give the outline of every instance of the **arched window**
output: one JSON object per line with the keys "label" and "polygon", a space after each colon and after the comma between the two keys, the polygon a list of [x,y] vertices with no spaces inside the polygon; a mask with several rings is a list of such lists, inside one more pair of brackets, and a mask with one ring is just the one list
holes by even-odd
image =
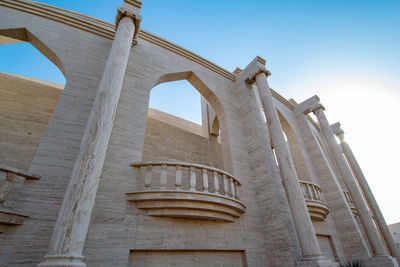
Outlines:
{"label": "arched window", "polygon": [[43,136],[65,84],[62,65],[58,57],[25,28],[17,29],[0,30],[0,79],[0,164],[21,169],[28,169]]}
{"label": "arched window", "polygon": [[[151,91],[150,96],[143,156],[143,161],[158,161],[162,160],[171,161],[181,161],[205,165],[223,169],[223,160],[221,144],[215,141],[219,133],[219,122],[216,113],[212,107],[202,95],[201,90],[192,85],[197,78],[190,72],[182,74],[188,77],[183,79],[180,73],[176,78],[173,76],[165,76],[165,82],[162,78]],[[211,136],[212,129],[218,132],[215,136]],[[210,113],[214,114],[212,120],[210,118]]]}

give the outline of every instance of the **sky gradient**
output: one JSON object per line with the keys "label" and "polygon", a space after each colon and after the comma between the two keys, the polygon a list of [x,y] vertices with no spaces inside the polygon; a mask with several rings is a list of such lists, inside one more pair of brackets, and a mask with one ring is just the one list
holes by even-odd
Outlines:
{"label": "sky gradient", "polygon": [[[400,0],[382,0],[323,0],[284,0],[280,1],[272,0],[189,1],[181,0],[143,0],[141,28],[188,49],[230,71],[237,67],[244,68],[257,54],[267,60],[267,67],[272,73],[269,82],[272,87],[286,98],[292,98],[300,102],[316,94],[320,97],[330,123],[341,122],[346,138],[361,166],[388,223],[400,222],[400,193],[400,176],[399,172],[400,130],[399,110],[400,96]],[[0,71],[13,73],[60,83],[66,83],[61,72],[46,62],[33,57],[28,44],[0,46]],[[118,0],[93,0],[77,1],[41,0],[41,2],[72,10],[112,23],[115,19],[116,9],[122,2]],[[184,104],[198,101],[198,93],[182,92],[184,81],[175,86],[166,84],[152,91],[151,105],[156,108],[158,102],[170,103],[170,107],[177,107],[173,100],[178,95]],[[193,121],[199,121],[199,112],[189,104],[187,109],[180,110],[181,114],[186,115]],[[11,46],[28,46],[17,50]]]}

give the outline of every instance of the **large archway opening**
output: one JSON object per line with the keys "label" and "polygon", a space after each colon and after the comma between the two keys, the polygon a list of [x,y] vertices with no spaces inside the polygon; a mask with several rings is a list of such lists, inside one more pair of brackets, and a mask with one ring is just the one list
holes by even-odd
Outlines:
{"label": "large archway opening", "polygon": [[300,146],[298,138],[295,132],[289,122],[279,110],[277,110],[284,134],[290,153],[292,157],[299,180],[302,180],[312,182],[308,168],[307,164],[306,164],[304,156]]}
{"label": "large archway opening", "polygon": [[208,87],[192,72],[184,72],[182,73],[174,73],[161,76],[157,81],[151,92],[149,102],[149,108],[147,120],[143,156],[143,161],[178,161],[189,162],[214,167],[220,169],[225,169],[224,158],[224,150],[223,146],[228,146],[225,142],[227,138],[222,137],[220,142],[218,142],[219,135],[224,136],[220,129],[221,117],[224,117],[222,106],[218,100]]}
{"label": "large archway opening", "polygon": [[0,30],[0,55],[2,59],[0,63],[0,157],[0,164],[24,170],[28,169],[40,143],[66,82],[64,68],[58,57],[42,42],[25,28],[7,29]]}

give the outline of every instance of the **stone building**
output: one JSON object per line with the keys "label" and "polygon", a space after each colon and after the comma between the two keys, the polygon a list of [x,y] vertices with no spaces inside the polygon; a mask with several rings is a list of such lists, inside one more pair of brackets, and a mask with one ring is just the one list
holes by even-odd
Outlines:
{"label": "stone building", "polygon": [[[366,266],[398,266],[400,255],[375,200],[338,124],[331,126],[324,114],[324,108],[318,97],[314,96],[301,103],[285,99],[269,87],[267,80],[269,73],[262,58],[256,57],[242,70],[228,71],[183,48],[140,29],[140,1],[125,0],[113,25],[70,11],[26,0],[0,0],[0,44],[29,42],[57,66],[67,78],[65,88],[48,83],[7,74],[0,74],[0,183],[0,266],[336,266],[340,263],[358,260]],[[197,125],[158,111],[148,108],[150,91],[157,84],[185,79],[202,94],[203,126]],[[310,112],[316,116],[316,121],[309,117]]]}

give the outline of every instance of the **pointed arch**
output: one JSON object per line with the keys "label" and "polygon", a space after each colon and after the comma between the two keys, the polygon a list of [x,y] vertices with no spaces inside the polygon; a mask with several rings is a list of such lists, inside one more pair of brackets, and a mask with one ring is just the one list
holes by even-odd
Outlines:
{"label": "pointed arch", "polygon": [[218,132],[220,132],[221,138],[220,136],[221,142],[220,144],[221,148],[222,157],[220,166],[215,166],[230,172],[232,164],[229,159],[231,159],[229,138],[227,122],[226,121],[224,108],[221,102],[213,91],[192,71],[185,71],[183,72],[176,72],[164,74],[158,77],[153,84],[152,88],[158,85],[166,82],[170,82],[182,80],[187,80],[200,94],[210,105],[214,110],[218,119],[217,123]]}
{"label": "pointed arch", "polygon": [[278,114],[285,136],[286,136],[290,152],[298,175],[300,180],[307,180],[311,181],[310,175],[304,157],[302,150],[300,146],[298,138],[295,131],[293,127],[290,123],[288,119],[286,119],[282,112],[277,109]]}
{"label": "pointed arch", "polygon": [[33,34],[25,28],[13,28],[11,29],[0,29],[0,44],[10,44],[15,43],[28,42],[49,59],[52,63],[58,67],[66,78],[66,74],[65,69],[63,64],[57,55],[47,46]]}

